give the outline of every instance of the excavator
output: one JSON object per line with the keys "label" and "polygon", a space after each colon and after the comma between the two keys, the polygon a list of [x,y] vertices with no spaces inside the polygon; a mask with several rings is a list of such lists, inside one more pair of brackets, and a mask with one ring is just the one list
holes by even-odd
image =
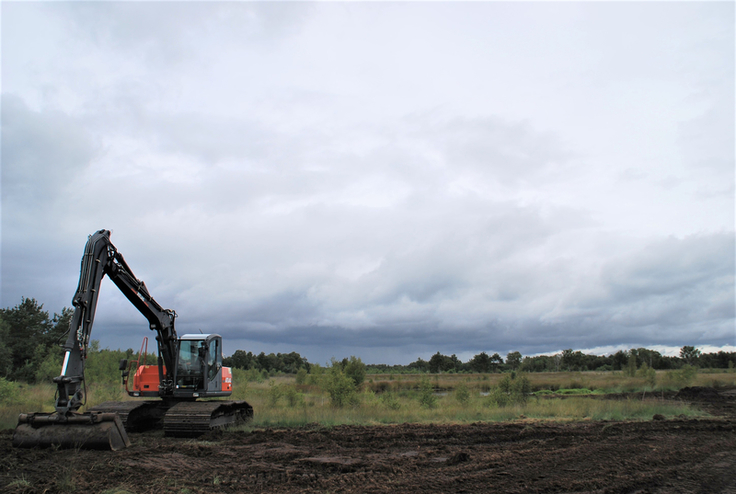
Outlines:
{"label": "excavator", "polygon": [[[53,380],[57,387],[54,413],[21,413],[13,437],[14,447],[39,447],[50,446],[93,449],[118,450],[131,445],[127,432],[144,430],[162,426],[167,437],[197,437],[210,430],[244,422],[252,418],[254,409],[245,401],[216,399],[201,401],[206,398],[222,398],[232,394],[232,369],[222,366],[222,337],[217,334],[186,334],[178,337],[174,324],[177,315],[174,310],[162,308],[149,293],[144,283],[136,278],[121,254],[111,242],[109,230],[100,230],[88,237],[82,259],[79,283],[72,301],[74,309],[64,350],[61,374]],[[86,405],[86,385],[84,373],[101,281],[106,274],[123,294],[148,321],[150,329],[155,332],[158,349],[157,365],[146,365],[147,341],[145,337],[137,360],[122,360],[119,367],[122,374],[122,383],[130,396],[137,398],[153,398],[143,401],[105,402],[82,413],[77,410]]]}

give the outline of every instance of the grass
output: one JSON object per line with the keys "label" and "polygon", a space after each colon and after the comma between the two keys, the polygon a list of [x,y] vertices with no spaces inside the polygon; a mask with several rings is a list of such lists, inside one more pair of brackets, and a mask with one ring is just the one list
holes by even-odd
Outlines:
{"label": "grass", "polygon": [[[303,426],[316,423],[323,426],[445,422],[450,423],[468,423],[480,421],[494,422],[516,420],[521,418],[561,420],[651,420],[653,415],[660,414],[666,417],[686,416],[690,417],[705,416],[706,414],[683,403],[662,400],[652,396],[627,400],[610,400],[582,397],[577,394],[602,394],[601,390],[592,391],[587,388],[577,388],[562,390],[563,397],[557,398],[551,390],[539,391],[540,396],[532,395],[523,403],[502,407],[492,405],[487,397],[481,395],[480,386],[472,386],[473,380],[464,380],[462,376],[443,377],[439,380],[436,407],[421,407],[421,393],[419,386],[421,374],[410,380],[405,374],[400,386],[387,388],[382,393],[374,393],[369,383],[359,395],[359,406],[338,408],[332,407],[328,396],[313,387],[306,393],[301,406],[289,406],[283,398],[275,403],[269,399],[269,383],[249,383],[248,391],[243,396],[255,409],[254,420],[240,429]],[[468,397],[458,398],[450,385],[462,383],[471,390]],[[281,377],[278,381],[283,385],[289,385],[290,379]]]}
{"label": "grass", "polygon": [[11,398],[7,398],[0,402],[0,429],[6,429],[13,428],[17,425],[18,415],[22,413],[35,412],[54,412],[54,395],[56,388],[49,384],[42,384],[40,385],[18,385],[18,389]]}
{"label": "grass", "polygon": [[244,428],[285,427],[303,426],[316,423],[323,426],[396,424],[403,423],[449,423],[496,422],[516,420],[524,418],[562,420],[625,420],[630,419],[649,420],[656,414],[671,417],[684,415],[690,417],[704,416],[705,414],[685,404],[654,399],[636,400],[605,400],[577,397],[565,399],[557,398],[548,399],[531,398],[524,403],[503,407],[487,406],[486,400],[474,397],[469,404],[464,406],[449,397],[442,397],[435,408],[420,407],[417,400],[399,397],[400,409],[390,409],[370,399],[363,401],[359,407],[337,409],[329,406],[309,405],[298,409],[281,406],[266,408],[260,407],[258,401],[251,400],[256,412],[253,422]]}
{"label": "grass", "polygon": [[[0,401],[0,430],[15,428],[17,424],[18,415],[22,413],[41,412],[54,412],[56,386],[49,384],[40,384],[34,385],[18,384],[16,390],[13,395]],[[111,385],[87,386],[87,406],[80,408],[81,412],[105,401],[118,401],[133,400],[134,398],[128,396],[120,386]]]}
{"label": "grass", "polygon": [[130,490],[125,487],[120,486],[114,488],[103,491],[99,494],[133,494],[133,491]]}
{"label": "grass", "polygon": [[30,489],[32,486],[31,482],[25,478],[25,475],[21,473],[20,477],[17,478],[11,482],[6,486],[9,488],[14,488],[22,490]]}
{"label": "grass", "polygon": [[[645,377],[627,377],[620,371],[589,371],[587,372],[546,372],[525,374],[530,379],[533,391],[545,390],[554,391],[566,389],[588,389],[593,392],[606,393],[616,393],[650,391],[663,391],[676,390],[683,386],[668,379],[671,371],[656,371],[656,386],[650,387]],[[497,385],[505,374],[448,374],[430,375],[430,380],[437,391],[453,390],[462,382],[472,391],[486,392],[493,386]],[[421,378],[427,374],[406,374],[394,377],[384,374],[366,375],[367,386],[376,392],[417,389]],[[687,386],[707,386],[717,388],[736,387],[736,373],[727,371],[727,369],[699,369],[693,381]]]}
{"label": "grass", "polygon": [[[392,376],[384,374],[368,375],[357,400],[357,406],[333,407],[328,394],[315,384],[296,385],[294,376],[277,376],[261,382],[250,382],[236,378],[232,399],[246,399],[255,409],[254,421],[242,428],[302,426],[315,423],[325,426],[345,424],[384,424],[441,422],[450,423],[466,423],[480,421],[507,421],[521,418],[563,420],[647,420],[657,413],[668,417],[681,416],[702,416],[706,414],[681,403],[657,399],[653,392],[675,390],[679,387],[669,380],[667,371],[657,371],[656,386],[651,386],[643,377],[625,377],[622,372],[603,372],[526,373],[534,393],[525,402],[502,407],[492,405],[486,394],[503,379],[504,374],[449,374],[433,375],[421,374]],[[0,429],[11,429],[16,426],[18,413],[53,412],[55,386],[48,384],[31,386],[20,384],[12,395],[0,400]],[[89,385],[86,409],[108,400],[136,400],[125,394],[120,385]],[[718,388],[736,387],[736,373],[701,370],[688,385],[708,386]],[[642,391],[642,398],[627,400],[607,400],[582,396]],[[421,406],[422,380],[432,386],[436,400],[434,407]]]}

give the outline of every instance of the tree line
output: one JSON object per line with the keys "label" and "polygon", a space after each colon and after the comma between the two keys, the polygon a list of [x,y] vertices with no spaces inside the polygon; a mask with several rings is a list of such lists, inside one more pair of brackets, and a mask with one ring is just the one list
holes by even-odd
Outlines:
{"label": "tree line", "polygon": [[[645,348],[622,350],[607,356],[594,355],[568,349],[554,355],[524,356],[518,351],[508,352],[505,359],[497,353],[481,352],[464,363],[455,354],[449,356],[436,352],[427,362],[421,358],[407,365],[370,364],[365,366],[366,373],[487,373],[513,371],[535,372],[623,370],[643,367],[658,370],[676,370],[688,365],[705,368],[733,368],[736,363],[736,352],[703,353],[693,346],[682,346],[679,356],[666,356],[657,351]],[[48,381],[59,373],[62,356],[61,344],[65,341],[73,311],[65,307],[60,314],[51,315],[34,298],[23,298],[16,307],[0,309],[0,378],[31,383]],[[301,368],[309,373],[313,366],[319,367],[296,352],[286,353],[255,353],[237,350],[231,356],[223,358],[223,364],[230,367],[270,374],[297,374]],[[117,361],[134,358],[134,350],[99,350],[99,342],[93,340],[86,368],[88,379],[98,374],[100,379],[108,380],[117,375]],[[338,361],[345,370],[355,357]]]}
{"label": "tree line", "polygon": [[704,368],[733,368],[736,363],[736,352],[703,353],[693,346],[682,346],[679,356],[666,356],[655,350],[640,348],[618,351],[610,355],[594,355],[568,349],[554,355],[524,356],[518,351],[509,352],[504,360],[497,352],[489,356],[486,352],[479,353],[465,363],[461,362],[455,355],[447,356],[437,352],[427,362],[421,358],[405,366],[368,365],[368,372],[409,372],[413,371],[433,373],[447,372],[462,373],[487,373],[513,371],[532,372],[585,371],[616,371],[645,366],[657,370],[676,370],[688,365]]}

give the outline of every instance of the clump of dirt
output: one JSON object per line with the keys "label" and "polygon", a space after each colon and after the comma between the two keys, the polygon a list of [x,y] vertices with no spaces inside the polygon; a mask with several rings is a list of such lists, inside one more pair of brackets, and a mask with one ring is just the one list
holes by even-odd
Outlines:
{"label": "clump of dirt", "polygon": [[0,431],[0,492],[30,493],[126,491],[137,494],[160,493],[232,493],[253,491],[270,493],[351,492],[381,493],[396,492],[531,492],[646,493],[736,492],[736,396],[717,396],[705,391],[686,391],[680,399],[689,395],[721,412],[721,416],[704,419],[682,418],[633,422],[589,421],[566,423],[524,421],[504,423],[442,424],[407,424],[383,426],[350,426],[268,429],[245,432],[212,433],[197,440],[164,437],[162,431],[130,434],[133,446],[118,452],[98,452],[81,450],[15,449],[11,446],[12,431]]}
{"label": "clump of dirt", "polygon": [[719,393],[714,388],[698,386],[682,388],[675,396],[676,399],[687,401],[717,401],[722,399]]}

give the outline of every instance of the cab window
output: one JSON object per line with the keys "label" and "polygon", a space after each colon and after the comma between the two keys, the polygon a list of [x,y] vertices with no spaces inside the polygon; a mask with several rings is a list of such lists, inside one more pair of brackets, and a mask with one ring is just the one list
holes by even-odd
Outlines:
{"label": "cab window", "polygon": [[207,364],[208,366],[208,377],[210,380],[214,379],[217,375],[219,371],[220,366],[218,357],[220,353],[219,344],[219,339],[214,339],[210,341]]}

